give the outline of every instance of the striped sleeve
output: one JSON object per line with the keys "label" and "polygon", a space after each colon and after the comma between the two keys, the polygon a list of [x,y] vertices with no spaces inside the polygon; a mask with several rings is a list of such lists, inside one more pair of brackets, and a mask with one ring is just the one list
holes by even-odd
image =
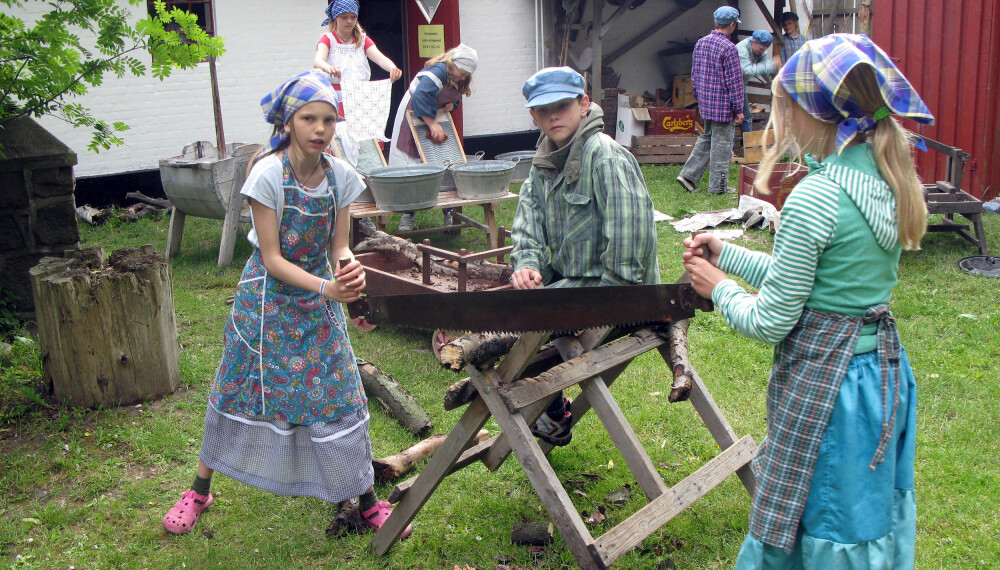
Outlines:
{"label": "striped sleeve", "polygon": [[713,290],[712,297],[730,326],[742,334],[769,344],[776,344],[784,339],[798,321],[811,292],[820,255],[828,244],[835,230],[839,190],[834,186],[823,182],[821,178],[814,176],[804,180],[792,191],[782,209],[781,226],[776,236],[770,263],[761,263],[757,255],[738,255],[736,249],[726,256],[735,273],[749,276],[749,283],[759,275],[753,270],[766,266],[757,296],[752,296],[731,280],[724,281]]}
{"label": "striped sleeve", "polygon": [[768,253],[752,251],[743,247],[724,241],[724,245],[719,257],[718,267],[726,272],[738,275],[755,288],[760,288],[764,278],[770,266],[771,257]]}

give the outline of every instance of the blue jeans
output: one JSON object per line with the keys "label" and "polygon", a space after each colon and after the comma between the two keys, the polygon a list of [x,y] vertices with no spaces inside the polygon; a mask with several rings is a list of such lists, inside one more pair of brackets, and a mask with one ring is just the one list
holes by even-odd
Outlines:
{"label": "blue jeans", "polygon": [[749,100],[747,95],[745,95],[745,100],[743,112],[744,116],[744,119],[740,126],[741,132],[748,132],[752,130],[752,122],[750,105]]}
{"label": "blue jeans", "polygon": [[721,194],[726,192],[729,170],[733,154],[732,146],[735,132],[735,125],[731,122],[719,122],[705,119],[705,132],[699,135],[691,153],[680,173],[682,176],[696,185],[700,182],[706,169],[709,169],[709,193]]}

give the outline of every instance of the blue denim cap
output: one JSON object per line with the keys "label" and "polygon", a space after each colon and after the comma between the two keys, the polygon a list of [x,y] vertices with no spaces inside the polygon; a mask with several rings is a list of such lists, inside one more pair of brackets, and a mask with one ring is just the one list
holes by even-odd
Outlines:
{"label": "blue denim cap", "polygon": [[585,80],[578,72],[569,67],[549,67],[538,71],[525,82],[522,89],[522,93],[527,101],[524,107],[529,108],[547,105],[559,101],[584,95]]}
{"label": "blue denim cap", "polygon": [[740,22],[738,9],[728,6],[722,6],[712,14],[717,25],[728,25],[734,22]]}
{"label": "blue denim cap", "polygon": [[755,30],[752,35],[753,40],[762,45],[768,47],[773,43],[773,37],[771,33],[765,30]]}

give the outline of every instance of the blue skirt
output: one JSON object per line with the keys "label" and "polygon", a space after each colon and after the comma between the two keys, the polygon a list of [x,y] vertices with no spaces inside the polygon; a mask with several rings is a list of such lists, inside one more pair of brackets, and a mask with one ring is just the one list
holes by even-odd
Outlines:
{"label": "blue skirt", "polygon": [[[884,413],[877,351],[856,355],[852,360],[823,439],[795,544],[791,553],[763,543],[749,534],[742,545],[736,565],[737,570],[760,569],[908,569],[914,566],[916,507],[914,491],[914,466],[916,423],[916,383],[904,348],[901,354],[901,382],[893,436],[886,451],[884,462],[873,471],[868,469],[880,438]],[[888,409],[891,415],[895,378],[889,379]]]}

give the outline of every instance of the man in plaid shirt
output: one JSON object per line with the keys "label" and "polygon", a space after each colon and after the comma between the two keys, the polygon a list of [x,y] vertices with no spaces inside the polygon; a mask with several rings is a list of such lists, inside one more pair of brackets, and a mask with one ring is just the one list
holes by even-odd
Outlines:
{"label": "man in plaid shirt", "polygon": [[723,194],[728,192],[727,183],[735,131],[734,125],[743,122],[744,90],[741,68],[737,50],[730,38],[740,20],[738,10],[728,6],[723,6],[714,11],[715,29],[696,43],[694,50],[691,76],[694,94],[699,104],[700,113],[705,125],[705,131],[699,137],[677,180],[688,191],[695,192],[705,170],[709,168],[709,192],[713,194]]}

